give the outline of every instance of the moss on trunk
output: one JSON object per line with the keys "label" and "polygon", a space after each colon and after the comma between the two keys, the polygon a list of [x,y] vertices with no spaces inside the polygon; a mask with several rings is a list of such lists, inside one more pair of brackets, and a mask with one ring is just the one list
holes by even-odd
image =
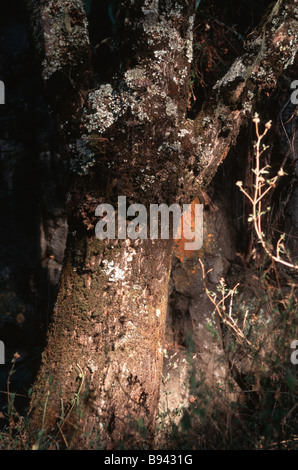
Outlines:
{"label": "moss on trunk", "polygon": [[[97,446],[102,445],[107,448],[118,448],[123,440],[125,446],[132,448],[149,444],[152,438],[159,394],[159,385],[163,359],[163,341],[167,306],[171,245],[170,241],[148,240],[105,244],[92,237],[81,242],[70,235],[65,263],[56,307],[46,349],[32,399],[33,428],[39,429],[41,424],[51,432],[55,429],[63,434],[67,440],[74,438],[79,448],[90,448],[91,439]],[[72,258],[76,252],[80,261],[75,267]]]}

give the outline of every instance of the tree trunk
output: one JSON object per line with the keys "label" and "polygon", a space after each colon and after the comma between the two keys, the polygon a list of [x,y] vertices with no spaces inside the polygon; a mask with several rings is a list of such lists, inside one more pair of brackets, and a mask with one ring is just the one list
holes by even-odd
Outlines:
{"label": "tree trunk", "polygon": [[[54,427],[58,419],[67,440],[73,434],[88,437],[89,444],[81,437],[77,443],[80,447],[89,446],[91,438],[97,446],[103,445],[107,448],[118,447],[122,441],[129,447],[142,447],[144,439],[147,443],[152,439],[159,394],[159,380],[161,372],[163,355],[163,340],[167,307],[171,246],[170,241],[150,240],[105,243],[94,238],[79,239],[70,233],[68,242],[66,258],[56,307],[47,347],[35,389],[34,403],[38,405],[34,413],[35,424],[39,427],[45,411],[44,427]],[[147,436],[138,436],[138,428],[147,432]]]}
{"label": "tree trunk", "polygon": [[96,84],[93,80],[86,17],[82,1],[59,0],[55,2],[27,0],[37,49],[43,62],[43,74],[52,108],[67,144],[71,167],[75,175],[74,187],[68,201],[69,215],[69,233],[65,260],[57,302],[40,371],[34,389],[31,412],[33,427],[44,430],[56,426],[67,446],[73,434],[78,448],[91,447],[91,441],[106,448],[136,447],[150,444],[153,434],[159,392],[171,251],[171,240],[111,240],[106,243],[95,238],[94,229],[96,223],[95,210],[98,204],[109,203],[116,207],[118,196],[127,196],[128,203],[155,204],[189,203],[203,185],[209,182],[253,110],[258,94],[274,87],[276,78],[293,59],[297,49],[297,18],[294,1],[278,1],[270,14],[248,42],[246,52],[216,86],[212,100],[205,105],[194,122],[185,118],[189,91],[187,85],[192,57],[192,30],[195,10],[194,1],[122,0],[119,7],[115,33],[119,48],[119,70],[110,83]]}
{"label": "tree trunk", "polygon": [[[68,202],[69,212],[69,233],[64,266],[57,302],[40,371],[35,385],[32,403],[32,427],[38,429],[50,429],[57,425],[60,434],[67,443],[76,429],[76,447],[90,447],[90,440],[107,448],[120,447],[122,440],[127,448],[149,445],[152,439],[159,395],[159,387],[163,358],[163,341],[166,318],[172,242],[168,240],[112,240],[105,242],[96,239],[94,231],[96,206],[101,203],[109,203],[116,207],[118,196],[128,196],[128,202],[142,203],[147,209],[150,203],[175,202],[183,158],[178,141],[179,123],[185,111],[187,89],[185,82],[190,66],[186,38],[190,35],[189,12],[194,8],[192,2],[186,4],[181,11],[175,3],[176,17],[168,6],[158,11],[158,2],[154,2],[153,9],[142,11],[142,2],[136,2],[134,9],[142,20],[133,30],[130,24],[122,32],[130,59],[136,43],[142,44],[143,66],[134,67],[115,79],[112,85],[106,84],[86,94],[83,88],[90,88],[87,62],[73,62],[73,57],[88,56],[88,41],[72,42],[73,47],[65,64],[65,55],[62,59],[62,71],[57,69],[57,51],[45,36],[48,58],[44,69],[49,95],[71,150],[71,165],[76,175],[71,197]],[[59,27],[56,23],[57,10],[46,8],[46,1],[39,10],[35,3],[28,3],[35,26],[39,16],[49,29],[61,33],[71,21],[64,18]],[[159,46],[158,53],[153,59],[153,47],[150,41],[143,43],[143,27],[146,23],[148,35],[153,37],[161,26],[158,21],[159,12],[167,35],[154,39],[154,47]],[[82,31],[83,8],[79,12],[57,2],[56,7],[69,15]],[[58,98],[62,91],[56,85],[57,77],[71,77],[64,85],[68,91],[63,97],[63,106]],[[164,54],[177,70],[170,77],[162,59]],[[168,49],[168,34],[171,38],[173,49]],[[76,117],[66,122],[65,113]],[[80,91],[73,85],[74,81],[80,85]],[[87,69],[87,73],[82,73],[82,67]]]}

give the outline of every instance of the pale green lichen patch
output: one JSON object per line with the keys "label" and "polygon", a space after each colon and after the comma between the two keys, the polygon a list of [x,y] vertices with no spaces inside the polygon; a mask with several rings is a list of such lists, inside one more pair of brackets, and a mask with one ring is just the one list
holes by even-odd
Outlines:
{"label": "pale green lichen patch", "polygon": [[[163,151],[168,150],[172,154],[177,148],[176,157],[181,163],[180,140],[186,139],[186,130],[178,135],[178,130],[181,122],[184,118],[186,102],[186,80],[190,69],[189,65],[192,60],[192,49],[194,16],[189,17],[186,12],[190,7],[174,1],[172,5],[162,4],[157,0],[145,0],[142,6],[135,6],[141,10],[138,20],[132,23],[128,21],[126,26],[129,30],[128,41],[135,35],[136,42],[131,46],[133,50],[138,48],[143,51],[136,65],[125,70],[126,64],[122,66],[124,71],[113,78],[111,83],[102,85],[97,89],[90,91],[87,97],[82,115],[83,133],[100,135],[111,143],[113,157],[105,164],[109,168],[116,162],[127,162],[127,155],[118,151],[116,142],[120,134],[122,143],[125,138],[125,121],[127,118],[131,131],[135,126],[136,132],[141,138],[140,129],[150,146],[151,152],[160,153],[157,149],[161,147],[162,131],[164,135],[164,142]],[[83,168],[78,170],[78,174],[86,174],[91,166],[95,164],[96,156],[87,152],[81,142],[75,146],[80,147],[82,155],[75,159]],[[141,161],[146,153],[143,140],[134,138],[133,147],[131,151],[131,165],[135,167],[137,162]],[[144,190],[156,182],[155,175],[146,174],[142,177],[143,163],[140,169],[135,174],[135,178]],[[152,138],[151,132],[157,129],[158,139]],[[173,163],[173,169],[177,170],[177,166]]]}
{"label": "pale green lichen patch", "polygon": [[123,286],[127,285],[127,281],[130,277],[132,266],[136,252],[133,246],[130,246],[130,241],[129,238],[126,242],[126,249],[121,253],[120,251],[111,258],[113,259],[104,259],[102,262],[103,268],[102,266],[101,273],[108,277],[108,282],[115,283],[119,283]]}
{"label": "pale green lichen patch", "polygon": [[103,260],[102,264],[103,263],[104,267],[102,271],[105,275],[109,277],[109,282],[114,282],[125,281],[126,275],[126,270],[121,268],[115,264],[113,260],[109,261],[107,260]]}
{"label": "pale green lichen patch", "polygon": [[[180,53],[184,52],[190,64],[192,62],[193,52],[193,35],[194,15],[189,17],[188,28],[184,38],[177,34],[177,30],[174,19],[178,22],[183,16],[183,7],[177,3],[174,8],[161,14],[159,8],[159,2],[156,0],[151,1],[145,1],[142,10],[144,15],[143,28],[147,36],[148,44],[156,45],[159,41],[162,43],[166,38],[170,51],[175,50]],[[161,50],[155,56],[160,59],[165,59],[165,51]]]}
{"label": "pale green lichen patch", "polygon": [[89,133],[96,132],[102,134],[111,126],[115,123],[120,116],[124,113],[119,94],[113,89],[111,84],[104,84],[97,89],[89,93],[87,107],[84,109],[85,123],[86,128]]}
{"label": "pale green lichen patch", "polygon": [[[65,69],[65,65],[77,65],[78,57],[75,51],[82,48],[82,45],[89,44],[88,27],[83,2],[82,0],[53,0],[48,3],[48,7],[43,10],[43,14],[42,21],[47,27],[44,34],[46,52],[43,64],[43,76],[46,81],[57,71]],[[81,57],[81,64],[86,58]],[[73,21],[76,16],[77,21]]]}
{"label": "pale green lichen patch", "polygon": [[215,90],[219,89],[224,86],[225,86],[231,82],[234,82],[234,80],[239,78],[244,80],[247,72],[247,68],[243,63],[242,58],[238,58],[234,63],[227,73],[224,76],[224,77],[217,82],[214,87]]}

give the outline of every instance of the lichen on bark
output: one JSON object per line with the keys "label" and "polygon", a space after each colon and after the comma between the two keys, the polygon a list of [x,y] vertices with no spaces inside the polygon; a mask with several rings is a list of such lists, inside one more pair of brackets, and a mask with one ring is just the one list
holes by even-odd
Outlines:
{"label": "lichen on bark", "polygon": [[[82,1],[43,0],[39,3],[27,0],[37,47],[43,66],[43,74],[52,106],[67,147],[75,177],[68,203],[69,217],[69,233],[65,260],[57,302],[40,372],[35,386],[32,403],[33,425],[50,427],[63,424],[63,436],[75,433],[76,447],[87,447],[87,436],[101,441],[106,448],[118,448],[125,436],[126,445],[139,447],[144,445],[134,426],[142,418],[148,433],[145,445],[150,445],[156,415],[163,354],[163,338],[167,304],[167,294],[172,246],[170,240],[114,240],[99,242],[94,235],[96,205],[105,202],[116,204],[118,195],[127,195],[129,204],[136,202],[147,206],[153,203],[191,202],[200,187],[209,183],[252,110],[258,93],[272,88],[281,70],[291,62],[297,50],[297,19],[296,2],[278,1],[270,14],[247,43],[247,51],[215,87],[212,99],[206,103],[195,120],[186,120],[187,84],[192,57],[192,37],[194,1],[122,0],[119,9],[119,22],[116,29],[122,54],[118,72],[109,83],[97,84],[92,72],[85,14]],[[99,148],[90,145],[94,137]],[[284,47],[291,57],[284,58]],[[76,419],[75,409],[83,413]],[[67,419],[61,415],[63,406]]]}

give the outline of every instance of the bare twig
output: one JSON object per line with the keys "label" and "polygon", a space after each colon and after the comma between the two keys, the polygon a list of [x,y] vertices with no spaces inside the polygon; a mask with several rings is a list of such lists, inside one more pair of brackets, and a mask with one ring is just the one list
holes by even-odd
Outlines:
{"label": "bare twig", "polygon": [[262,212],[262,201],[264,197],[274,186],[279,177],[285,175],[282,166],[277,175],[270,179],[266,179],[265,176],[268,172],[269,166],[267,165],[261,168],[260,161],[261,156],[267,148],[264,145],[261,151],[261,143],[271,126],[271,121],[266,123],[264,132],[260,135],[259,128],[260,119],[256,114],[253,121],[255,123],[257,139],[255,146],[256,166],[254,170],[255,179],[253,195],[251,197],[244,188],[242,181],[238,181],[236,184],[245,195],[252,205],[253,213],[249,220],[253,220],[254,227],[258,240],[265,251],[273,261],[283,264],[283,265],[296,270],[298,266],[281,258],[281,253],[285,253],[285,249],[283,241],[285,237],[285,233],[281,234],[276,246],[276,254],[274,254],[273,249],[268,247],[268,243],[265,239],[261,224],[262,216],[266,212]]}

